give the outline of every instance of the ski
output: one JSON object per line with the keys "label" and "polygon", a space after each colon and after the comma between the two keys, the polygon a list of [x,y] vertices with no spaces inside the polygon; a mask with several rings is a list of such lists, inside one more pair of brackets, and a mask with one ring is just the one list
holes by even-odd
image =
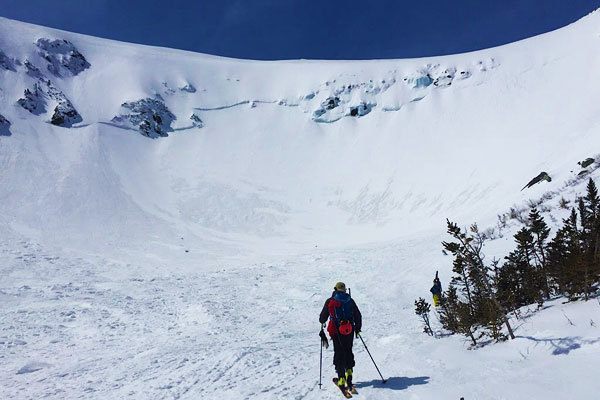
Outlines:
{"label": "ski", "polygon": [[352,394],[350,390],[345,386],[338,386],[338,378],[333,378],[333,382],[337,388],[341,391],[345,398],[352,398]]}

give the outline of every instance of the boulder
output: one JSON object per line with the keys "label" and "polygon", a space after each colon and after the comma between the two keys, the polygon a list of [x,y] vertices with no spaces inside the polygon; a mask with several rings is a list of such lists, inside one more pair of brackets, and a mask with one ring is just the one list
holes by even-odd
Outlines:
{"label": "boulder", "polygon": [[59,77],[66,76],[75,76],[92,66],[85,58],[75,47],[72,43],[66,40],[59,40],[61,39],[52,40],[44,38],[39,38],[36,43],[39,53],[48,63],[47,68],[52,74]]}

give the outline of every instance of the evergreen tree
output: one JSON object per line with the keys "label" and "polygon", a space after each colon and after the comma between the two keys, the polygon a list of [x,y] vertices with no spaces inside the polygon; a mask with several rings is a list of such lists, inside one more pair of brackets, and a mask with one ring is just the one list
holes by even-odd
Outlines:
{"label": "evergreen tree", "polygon": [[532,251],[536,266],[539,279],[546,299],[550,299],[551,291],[551,285],[547,269],[548,267],[546,258],[546,247],[550,232],[550,229],[547,225],[537,209],[535,207],[530,210],[528,227],[533,237],[533,244]]}
{"label": "evergreen tree", "polygon": [[433,331],[430,325],[429,315],[430,311],[430,305],[425,299],[420,297],[419,299],[415,301],[415,313],[422,318],[424,325],[424,333],[433,336]]}
{"label": "evergreen tree", "polygon": [[[455,257],[454,265],[460,264],[465,273],[466,278],[460,277],[469,283],[470,293],[470,299],[468,304],[457,301],[453,310],[459,321],[467,321],[470,332],[479,325],[487,328],[491,323],[490,319],[500,314],[502,322],[507,328],[510,337],[515,338],[504,308],[498,300],[490,274],[490,270],[483,261],[482,249],[484,242],[484,237],[480,234],[476,224],[470,227],[470,234],[461,230],[458,225],[447,220],[448,233],[454,238],[455,242],[443,242],[444,249]],[[498,310],[495,312],[489,312],[489,302]]]}

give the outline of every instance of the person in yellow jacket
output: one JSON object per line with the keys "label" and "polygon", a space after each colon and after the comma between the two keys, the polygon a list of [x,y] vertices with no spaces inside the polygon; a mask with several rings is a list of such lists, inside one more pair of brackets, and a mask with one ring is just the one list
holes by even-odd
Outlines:
{"label": "person in yellow jacket", "polygon": [[442,288],[441,283],[438,277],[438,272],[436,272],[436,275],[433,281],[433,285],[430,291],[432,293],[433,297],[433,303],[435,307],[437,307],[441,304],[442,296]]}

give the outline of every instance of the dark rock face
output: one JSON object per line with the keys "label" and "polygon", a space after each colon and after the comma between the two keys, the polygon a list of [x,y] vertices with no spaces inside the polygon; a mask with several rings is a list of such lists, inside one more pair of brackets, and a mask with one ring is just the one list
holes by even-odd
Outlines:
{"label": "dark rock face", "polygon": [[75,108],[73,106],[70,101],[66,100],[65,102],[61,102],[55,107],[54,112],[51,118],[51,124],[68,128],[77,123],[82,122],[82,118]]}
{"label": "dark rock face", "polygon": [[361,117],[370,113],[373,107],[373,105],[369,103],[365,103],[363,102],[359,104],[359,105],[351,107],[349,111],[349,115],[355,117]]}
{"label": "dark rock face", "polygon": [[535,177],[528,182],[521,190],[521,191],[527,188],[529,188],[538,183],[542,181],[544,181],[551,182],[552,180],[548,173],[543,171]]}
{"label": "dark rock face", "polygon": [[65,127],[70,127],[74,124],[82,121],[82,118],[70,101],[61,91],[54,86],[50,80],[41,79],[34,85],[33,90],[26,89],[24,92],[24,97],[16,101],[19,105],[35,115],[40,115],[46,113],[47,109],[48,100],[55,102],[56,106],[50,121],[53,125]]}
{"label": "dark rock face", "polygon": [[593,158],[587,158],[584,160],[577,163],[583,168],[586,168],[591,165],[595,162],[595,159]]}
{"label": "dark rock face", "polygon": [[18,100],[17,103],[22,107],[27,110],[31,113],[35,115],[40,115],[46,112],[46,106],[47,102],[46,95],[39,84],[35,83],[33,89],[34,90],[25,89],[24,93],[24,97]]}
{"label": "dark rock face", "polygon": [[322,108],[326,110],[331,110],[337,107],[340,103],[340,99],[336,96],[337,97],[330,97],[325,100],[321,105]]}
{"label": "dark rock face", "polygon": [[45,79],[45,77],[43,73],[34,65],[28,60],[25,60],[26,73],[30,76],[37,79]]}
{"label": "dark rock face", "polygon": [[1,50],[0,51],[0,69],[8,70],[11,71],[16,72],[15,64],[15,60],[14,60],[10,58]]}
{"label": "dark rock face", "polygon": [[47,69],[54,75],[59,77],[66,76],[75,76],[91,66],[89,62],[85,58],[75,47],[72,43],[66,40],[53,40],[42,38],[37,40],[36,45],[39,49],[39,53],[48,63]]}
{"label": "dark rock face", "polygon": [[173,131],[171,124],[176,118],[170,111],[162,101],[150,98],[147,98],[136,101],[123,103],[122,106],[127,112],[113,118],[111,122],[124,126],[128,125],[137,128],[143,135],[151,138],[166,137],[168,133]]}
{"label": "dark rock face", "polygon": [[0,114],[0,136],[11,136],[10,128],[11,124],[4,116]]}

